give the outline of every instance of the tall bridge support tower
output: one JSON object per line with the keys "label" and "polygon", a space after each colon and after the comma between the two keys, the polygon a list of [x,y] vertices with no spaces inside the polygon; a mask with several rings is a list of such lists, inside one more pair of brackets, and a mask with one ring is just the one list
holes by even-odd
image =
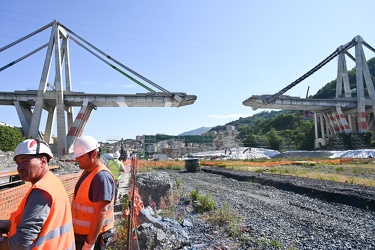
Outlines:
{"label": "tall bridge support tower", "polygon": [[[67,153],[67,143],[65,139],[67,129],[65,119],[65,105],[64,105],[62,65],[65,65],[65,76],[66,90],[70,92],[71,88],[70,69],[68,39],[67,33],[63,29],[59,27],[57,22],[52,22],[52,29],[47,49],[47,52],[44,64],[41,78],[37,94],[36,102],[32,116],[29,130],[27,134],[28,137],[37,138],[39,137],[39,130],[41,119],[43,109],[45,105],[45,101],[44,97],[46,92],[52,59],[54,54],[55,68],[55,76],[53,86],[54,89],[53,94],[55,98],[55,105],[46,107],[48,111],[48,115],[44,139],[47,143],[51,143],[52,130],[53,126],[54,116],[57,115],[57,153],[63,155]],[[71,119],[74,116],[72,107],[68,106],[66,108],[71,114],[67,117]],[[72,119],[68,123],[72,124]]]}

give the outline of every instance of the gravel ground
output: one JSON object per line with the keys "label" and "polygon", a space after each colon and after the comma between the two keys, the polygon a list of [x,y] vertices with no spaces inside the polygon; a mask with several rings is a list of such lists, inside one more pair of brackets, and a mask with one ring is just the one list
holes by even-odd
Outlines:
{"label": "gravel ground", "polygon": [[[230,210],[242,218],[242,232],[239,238],[233,239],[226,234],[223,226],[213,226],[207,219],[210,214],[195,214],[191,208],[187,218],[194,224],[188,231],[192,244],[186,249],[375,249],[375,213],[372,204],[375,192],[375,188],[366,188],[354,185],[337,183],[275,175],[262,175],[238,171],[222,171],[216,174],[206,172],[216,170],[211,168],[206,168],[197,173],[168,170],[171,179],[182,183],[181,194],[188,194],[198,186],[200,193],[205,194],[209,193],[216,203],[217,208],[222,207],[225,201],[229,204]],[[354,205],[358,202],[370,202],[362,209],[363,204],[356,206],[342,204],[341,199],[346,203],[345,198],[352,197]],[[253,180],[243,178],[243,176],[253,177]],[[232,178],[224,177],[230,173]],[[280,183],[289,183],[289,185],[280,185]],[[244,179],[245,181],[240,181],[236,179]],[[327,201],[333,199],[337,202]]]}

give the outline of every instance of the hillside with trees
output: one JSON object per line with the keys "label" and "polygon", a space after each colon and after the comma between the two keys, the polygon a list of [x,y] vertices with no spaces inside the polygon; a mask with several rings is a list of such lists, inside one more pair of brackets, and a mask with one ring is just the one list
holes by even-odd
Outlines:
{"label": "hillside with trees", "polygon": [[223,126],[217,126],[211,129],[211,131],[216,131],[225,130],[226,125],[234,125],[239,132],[238,137],[245,147],[260,147],[269,148],[277,150],[289,150],[293,149],[308,150],[312,150],[314,143],[314,124],[313,119],[307,119],[298,111],[264,111],[247,118],[240,118],[239,120],[233,121]]}

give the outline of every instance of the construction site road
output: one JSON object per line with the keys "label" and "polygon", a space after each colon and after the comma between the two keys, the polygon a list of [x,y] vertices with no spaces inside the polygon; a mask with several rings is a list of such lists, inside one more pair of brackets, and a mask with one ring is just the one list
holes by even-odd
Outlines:
{"label": "construction site road", "polygon": [[[278,175],[272,175],[204,167],[201,171],[196,173],[174,170],[166,170],[172,180],[181,183],[181,194],[189,194],[193,190],[199,189],[199,193],[208,195],[214,199],[218,209],[227,203],[231,212],[241,217],[241,236],[234,239],[227,234],[223,225],[219,226],[209,222],[210,213],[200,214],[192,212],[187,217],[193,225],[188,232],[192,245],[187,249],[375,249],[375,213],[373,207],[375,189],[357,185]],[[349,202],[350,197],[354,200]]]}

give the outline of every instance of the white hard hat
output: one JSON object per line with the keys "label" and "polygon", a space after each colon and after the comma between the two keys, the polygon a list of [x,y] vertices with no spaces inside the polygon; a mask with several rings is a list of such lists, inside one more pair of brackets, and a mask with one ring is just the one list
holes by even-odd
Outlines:
{"label": "white hard hat", "polygon": [[113,152],[113,158],[119,158],[120,156],[120,154],[117,150],[114,154]]}
{"label": "white hard hat", "polygon": [[40,140],[32,139],[27,139],[19,143],[14,152],[14,161],[16,156],[24,154],[32,155],[45,154],[49,156],[50,157],[48,160],[54,157],[49,146],[46,142]]}
{"label": "white hard hat", "polygon": [[73,148],[74,152],[73,157],[76,158],[81,156],[96,149],[100,147],[99,143],[98,142],[94,137],[90,136],[84,136],[77,138]]}

